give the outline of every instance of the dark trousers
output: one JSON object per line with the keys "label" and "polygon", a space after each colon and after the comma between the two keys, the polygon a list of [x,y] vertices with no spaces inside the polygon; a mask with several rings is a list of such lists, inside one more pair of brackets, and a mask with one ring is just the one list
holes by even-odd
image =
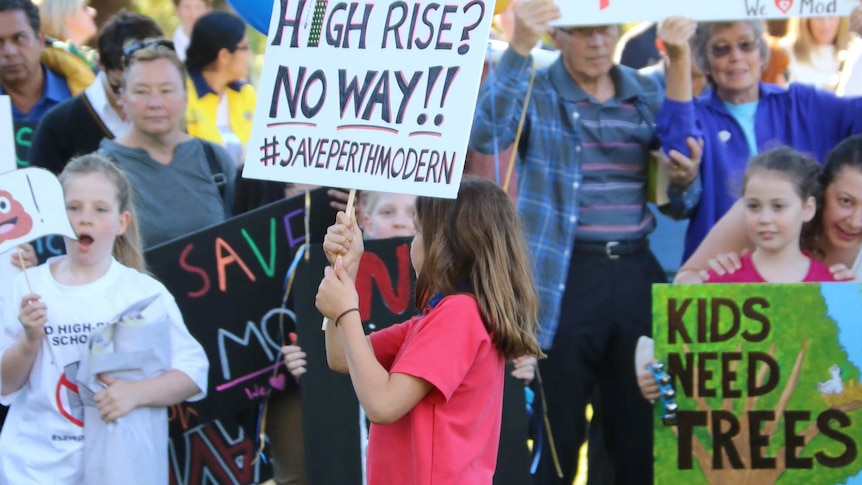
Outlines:
{"label": "dark trousers", "polygon": [[541,457],[534,481],[536,485],[571,484],[577,472],[579,449],[585,438],[586,429],[585,408],[594,390],[599,392],[599,417],[613,467],[615,484],[652,484],[653,468],[652,445],[652,411],[650,405],[641,395],[637,386],[634,367],[634,349],[639,335],[651,335],[651,284],[666,282],[663,270],[647,248],[614,260],[603,254],[582,252],[576,249],[573,254],[561,309],[559,326],[547,358],[539,361],[553,436],[564,476],[562,481],[556,475],[546,434]]}
{"label": "dark trousers", "polygon": [[593,409],[593,415],[588,427],[588,441],[589,445],[587,450],[588,470],[587,485],[611,485],[614,483],[613,478],[613,466],[606,446],[603,427],[601,423],[601,412],[600,397],[596,389],[590,399],[590,404]]}

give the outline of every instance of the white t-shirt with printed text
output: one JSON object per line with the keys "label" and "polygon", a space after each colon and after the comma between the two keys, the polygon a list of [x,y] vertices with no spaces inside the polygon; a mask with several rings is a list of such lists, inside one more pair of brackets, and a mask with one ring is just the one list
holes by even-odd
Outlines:
{"label": "white t-shirt with printed text", "polygon": [[[83,415],[84,409],[77,391],[76,374],[81,357],[87,349],[87,336],[94,328],[104,325],[132,304],[154,294],[162,295],[148,309],[156,314],[165,313],[171,321],[171,367],[187,374],[203,391],[189,400],[202,399],[207,387],[208,362],[202,347],[189,333],[173,298],[164,286],[153,278],[125,266],[114,260],[105,275],[95,282],[81,286],[63,286],[51,276],[50,266],[66,256],[60,256],[27,271],[33,291],[40,295],[47,308],[46,336],[25,385],[16,392],[0,397],[0,402],[11,406],[0,436],[0,484],[82,484]],[[12,294],[3,309],[0,336],[0,356],[24,330],[17,317],[20,299],[29,292],[25,278],[20,274],[15,281]],[[167,440],[156,455],[158,463],[152,464],[164,469],[167,483]],[[163,433],[167,435],[168,419],[164,412]],[[136,443],[128,443],[132,450]]]}

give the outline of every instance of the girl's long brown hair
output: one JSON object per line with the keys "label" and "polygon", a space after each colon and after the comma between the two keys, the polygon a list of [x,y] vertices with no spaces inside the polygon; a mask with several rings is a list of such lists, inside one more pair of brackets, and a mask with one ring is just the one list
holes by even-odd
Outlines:
{"label": "girl's long brown hair", "polygon": [[417,230],[421,233],[424,245],[424,259],[417,281],[415,302],[418,309],[426,308],[430,296],[437,292],[447,295],[460,293],[472,295],[476,299],[483,322],[499,351],[508,359],[529,355],[539,357],[543,356],[536,336],[538,303],[527,247],[515,208],[505,192],[491,182],[474,176],[465,175],[456,200],[425,197],[417,197],[416,206]]}

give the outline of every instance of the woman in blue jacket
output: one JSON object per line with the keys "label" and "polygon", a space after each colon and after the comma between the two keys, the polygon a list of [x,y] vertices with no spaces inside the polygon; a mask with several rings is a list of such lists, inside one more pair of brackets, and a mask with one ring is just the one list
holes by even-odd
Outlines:
{"label": "woman in blue jacket", "polygon": [[[687,137],[703,139],[703,151],[699,177],[694,183],[702,185],[701,201],[690,215],[683,260],[687,259],[719,218],[730,208],[740,195],[744,169],[750,157],[778,145],[788,145],[821,161],[832,148],[849,135],[862,132],[862,98],[840,98],[830,92],[799,84],[784,88],[761,82],[760,78],[770,51],[763,36],[763,24],[759,21],[743,21],[699,24],[689,19],[676,17],[665,20],[660,34],[670,57],[666,95],[657,119],[658,133],[665,151],[675,150],[688,154]],[[707,77],[710,85],[699,98],[693,98],[690,78],[691,56]],[[862,14],[861,4],[853,15]],[[671,170],[685,170],[678,165]]]}

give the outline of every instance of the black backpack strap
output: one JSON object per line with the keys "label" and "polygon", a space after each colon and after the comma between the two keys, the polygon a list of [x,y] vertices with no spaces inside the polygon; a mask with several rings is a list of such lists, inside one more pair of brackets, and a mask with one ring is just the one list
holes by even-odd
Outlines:
{"label": "black backpack strap", "polygon": [[92,105],[85,92],[80,95],[82,100],[85,107],[95,123],[98,125],[103,134],[106,139],[114,140],[115,136],[111,130],[107,126]]}
{"label": "black backpack strap", "polygon": [[227,183],[227,177],[222,171],[219,165],[214,151],[210,143],[200,138],[199,140],[204,150],[206,159],[212,175],[212,181],[218,188],[221,198],[225,200],[225,194]]}

